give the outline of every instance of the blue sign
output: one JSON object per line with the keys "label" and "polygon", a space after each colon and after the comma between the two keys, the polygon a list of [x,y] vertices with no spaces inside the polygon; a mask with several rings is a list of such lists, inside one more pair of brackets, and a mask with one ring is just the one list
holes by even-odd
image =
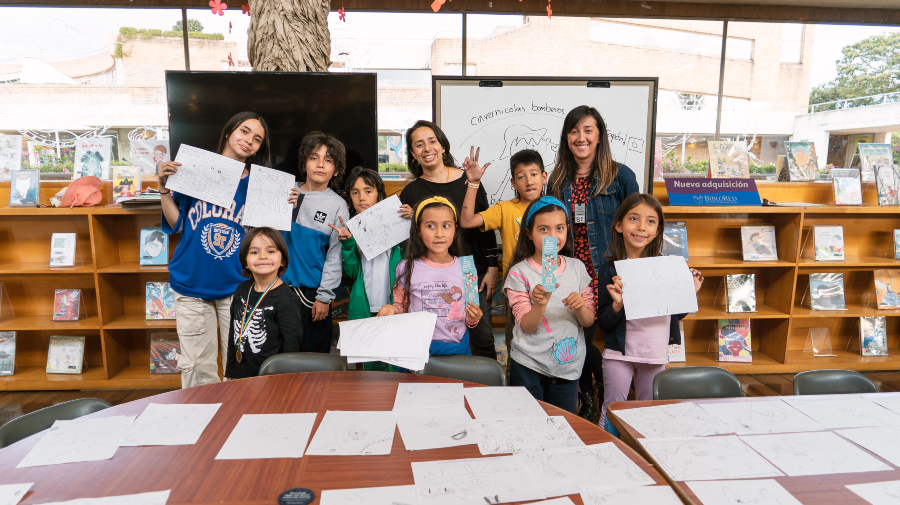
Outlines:
{"label": "blue sign", "polygon": [[698,178],[666,178],[665,181],[670,205],[761,205],[761,200],[754,180],[749,178],[716,178],[712,179]]}

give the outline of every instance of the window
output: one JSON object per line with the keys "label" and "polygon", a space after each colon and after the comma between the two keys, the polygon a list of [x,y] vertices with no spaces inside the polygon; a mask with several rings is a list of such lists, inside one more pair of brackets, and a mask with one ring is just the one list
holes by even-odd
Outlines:
{"label": "window", "polygon": [[802,58],[804,29],[803,24],[783,23],[780,62],[785,63],[802,63]]}
{"label": "window", "polygon": [[[647,21],[640,21],[638,25],[633,23],[598,19],[592,19],[590,23],[590,41],[680,52],[717,57],[721,56],[721,28],[718,29],[719,34],[694,31],[689,29],[690,22],[684,22],[684,28],[646,26]],[[726,58],[751,60],[753,55],[753,41],[748,39],[729,37],[726,49]]]}

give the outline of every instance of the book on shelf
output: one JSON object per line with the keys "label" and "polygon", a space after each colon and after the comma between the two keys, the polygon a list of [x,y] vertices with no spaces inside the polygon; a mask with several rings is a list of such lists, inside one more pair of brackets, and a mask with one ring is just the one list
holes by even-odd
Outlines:
{"label": "book on shelf", "polygon": [[79,311],[80,305],[81,289],[57,289],[55,292],[53,315],[52,320],[57,321],[75,321],[79,320]]}
{"label": "book on shelf", "polygon": [[819,179],[819,172],[814,142],[785,142],[786,156],[788,167],[789,182],[808,181],[814,181]]}
{"label": "book on shelf", "polygon": [[817,261],[841,261],[845,260],[844,251],[843,226],[825,225],[827,226],[813,226],[813,232],[815,259]]}
{"label": "book on shelf", "polygon": [[53,267],[64,266],[74,266],[76,239],[76,233],[53,233],[51,237],[51,257],[49,266]]}
{"label": "book on shelf", "polygon": [[81,374],[84,360],[84,354],[85,336],[51,336],[49,345],[46,372],[47,373]]}
{"label": "book on shelf", "polygon": [[[865,182],[871,182],[875,178],[877,190],[878,184],[877,173],[879,167],[891,167],[893,163],[892,146],[886,143],[859,143],[858,148],[859,164],[862,174],[862,180]],[[894,203],[883,202],[879,194],[879,205],[895,205],[900,204],[900,200]],[[881,175],[884,177],[890,175],[885,173]]]}
{"label": "book on shelf", "polygon": [[84,176],[93,176],[105,180],[110,180],[110,171],[112,144],[112,137],[95,137],[93,138],[84,138],[76,139],[75,145],[73,180]]}
{"label": "book on shelf", "polygon": [[145,295],[146,299],[146,320],[171,319],[175,319],[175,305],[174,294],[168,282],[147,282]]}
{"label": "book on shelf", "polygon": [[150,371],[153,374],[169,374],[182,373],[177,367],[177,362],[181,347],[179,341],[177,333],[151,333],[151,345],[150,352],[151,356]]}
{"label": "book on shelf", "polygon": [[709,141],[707,144],[709,155],[709,167],[708,174],[710,178],[750,178],[749,165],[749,159],[746,141]]}
{"label": "book on shelf", "polygon": [[900,229],[894,229],[894,255],[895,253],[894,259],[900,259]]}
{"label": "book on shelf", "polygon": [[856,169],[831,169],[832,181],[835,205],[862,205],[862,195],[860,177],[860,172]]}
{"label": "book on shelf", "polygon": [[141,171],[140,167],[134,166],[117,166],[112,168],[113,174],[113,201],[118,203],[120,198],[135,197],[141,190]]}
{"label": "book on shelf", "polygon": [[733,275],[726,275],[727,312],[731,313],[748,312],[757,312],[757,305],[755,291],[755,274],[735,274]]}
{"label": "book on shelf", "polygon": [[9,376],[14,375],[15,367],[16,335],[16,331],[5,331],[0,333],[0,376]]}
{"label": "book on shelf", "polygon": [[156,171],[159,164],[166,161],[170,161],[170,149],[168,140],[131,140],[131,161],[142,169],[143,175],[150,177],[156,178]]}
{"label": "book on shelf", "polygon": [[716,335],[718,342],[719,355],[717,360],[731,362],[752,362],[750,319],[719,319],[717,326]]}
{"label": "book on shelf", "polygon": [[860,318],[860,351],[862,356],[888,356],[888,351],[886,337],[886,316],[865,316]]}
{"label": "book on shelf", "polygon": [[898,289],[900,289],[900,270],[886,269],[878,269],[874,271],[874,279],[876,294],[877,309],[896,309],[900,308],[900,295],[898,295]]}
{"label": "book on shelf", "polygon": [[679,344],[672,344],[668,345],[668,356],[669,362],[686,362],[686,345],[683,321],[679,321],[679,331],[680,329],[681,340]]}
{"label": "book on shelf", "polygon": [[882,165],[875,165],[874,172],[878,202],[880,206],[891,206],[900,205],[900,167],[895,164],[886,164]]}
{"label": "book on shelf", "polygon": [[776,246],[775,227],[772,225],[742,225],[741,230],[743,261],[775,261],[778,259]]}
{"label": "book on shelf", "polygon": [[810,273],[809,278],[810,300],[812,310],[846,310],[845,299],[844,281],[842,273]]}
{"label": "book on shelf", "polygon": [[39,170],[35,169],[30,169],[26,170],[10,170],[10,195],[9,206],[37,206],[39,198]]}
{"label": "book on shelf", "polygon": [[777,176],[776,178],[777,182],[790,182],[790,174],[786,160],[786,156],[782,155],[778,155],[776,163],[776,170]]}
{"label": "book on shelf", "polygon": [[140,265],[166,265],[168,261],[168,235],[163,232],[162,228],[141,228],[140,235]]}
{"label": "book on shelf", "polygon": [[[19,170],[21,167],[22,156],[23,152],[22,147],[22,135],[0,135],[0,180],[4,180],[9,179],[13,170]],[[656,152],[659,156],[660,151],[659,147]]]}
{"label": "book on shelf", "polygon": [[689,260],[687,229],[686,228],[686,222],[682,221],[666,222],[663,234],[662,255],[677,255],[682,257],[686,260]]}

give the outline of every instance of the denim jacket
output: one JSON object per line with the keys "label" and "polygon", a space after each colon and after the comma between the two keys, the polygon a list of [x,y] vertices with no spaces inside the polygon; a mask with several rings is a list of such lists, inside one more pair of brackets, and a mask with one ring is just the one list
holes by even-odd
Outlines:
{"label": "denim jacket", "polygon": [[[605,262],[604,254],[610,241],[613,222],[621,202],[631,194],[639,192],[639,187],[634,172],[626,165],[617,162],[618,168],[616,177],[605,191],[587,201],[586,212],[586,219],[591,258],[594,272],[599,275],[601,265]],[[572,183],[566,179],[563,183],[563,199],[571,216],[574,216],[572,197]],[[597,182],[595,178],[591,186],[589,194],[593,194],[596,188]],[[570,226],[570,243],[574,244],[574,236]]]}

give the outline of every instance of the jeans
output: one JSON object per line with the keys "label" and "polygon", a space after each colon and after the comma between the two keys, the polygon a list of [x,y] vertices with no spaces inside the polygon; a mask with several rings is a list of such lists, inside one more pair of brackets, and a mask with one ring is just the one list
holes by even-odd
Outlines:
{"label": "jeans", "polygon": [[294,287],[295,291],[301,299],[301,322],[303,334],[303,347],[305,352],[330,353],[333,330],[333,324],[330,303],[327,315],[323,320],[317,321],[313,321],[312,314],[312,306],[316,299],[317,289],[304,287]]}
{"label": "jeans", "polygon": [[593,337],[599,327],[596,321],[592,326],[584,328],[584,332],[586,347],[586,357],[579,382],[580,389],[583,394],[594,390],[594,380],[599,385],[603,386],[603,368],[602,353],[594,343]]}
{"label": "jeans", "polygon": [[479,292],[480,305],[483,315],[477,326],[473,328],[469,328],[469,333],[471,354],[475,356],[481,356],[496,360],[496,352],[492,330],[492,317],[491,310],[492,298],[486,297],[486,290]]}
{"label": "jeans", "polygon": [[176,324],[181,350],[177,360],[177,366],[181,373],[182,388],[186,388],[220,382],[217,351],[221,349],[221,359],[223,367],[227,360],[228,341],[231,323],[230,308],[232,297],[212,301],[208,301],[175,293]]}
{"label": "jeans", "polygon": [[524,386],[536,400],[543,401],[574,414],[576,412],[578,380],[569,380],[547,376],[526,367],[511,359],[508,361],[510,369],[510,386]]}

